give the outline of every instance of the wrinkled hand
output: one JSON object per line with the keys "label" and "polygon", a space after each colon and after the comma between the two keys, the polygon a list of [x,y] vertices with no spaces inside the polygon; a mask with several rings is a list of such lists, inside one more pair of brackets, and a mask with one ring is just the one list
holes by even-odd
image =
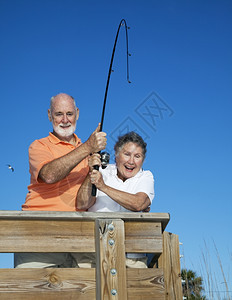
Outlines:
{"label": "wrinkled hand", "polygon": [[146,208],[141,212],[149,212],[150,210],[150,206],[146,206],[148,207]]}
{"label": "wrinkled hand", "polygon": [[101,164],[101,155],[98,153],[94,153],[90,156],[89,156],[88,160],[88,164],[90,168],[90,171],[92,171],[94,166],[100,166]]}
{"label": "wrinkled hand", "polygon": [[90,177],[91,183],[95,185],[100,191],[102,188],[105,184],[103,180],[102,174],[97,170],[96,171],[95,169],[90,172]]}
{"label": "wrinkled hand", "polygon": [[106,137],[106,133],[104,132],[100,132],[100,122],[98,126],[95,130],[90,136],[88,140],[86,142],[88,146],[90,151],[88,152],[93,153],[98,152],[104,149],[105,149],[106,145],[106,141],[107,141]]}

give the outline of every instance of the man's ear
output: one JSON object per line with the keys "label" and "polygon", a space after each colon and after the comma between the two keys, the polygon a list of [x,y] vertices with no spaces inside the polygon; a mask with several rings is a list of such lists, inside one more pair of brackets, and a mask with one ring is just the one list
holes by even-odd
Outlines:
{"label": "man's ear", "polygon": [[51,110],[49,108],[48,110],[48,118],[51,123],[52,121]]}
{"label": "man's ear", "polygon": [[79,118],[79,110],[80,109],[76,108],[76,120],[80,119]]}

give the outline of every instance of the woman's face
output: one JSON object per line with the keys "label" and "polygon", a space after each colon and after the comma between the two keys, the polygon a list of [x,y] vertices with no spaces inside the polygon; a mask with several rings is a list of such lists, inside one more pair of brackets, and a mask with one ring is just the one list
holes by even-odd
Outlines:
{"label": "woman's face", "polygon": [[117,173],[118,177],[122,180],[125,181],[125,180],[135,176],[139,171],[142,166],[144,158],[142,148],[136,144],[132,142],[129,142],[124,145],[122,149],[116,157]]}

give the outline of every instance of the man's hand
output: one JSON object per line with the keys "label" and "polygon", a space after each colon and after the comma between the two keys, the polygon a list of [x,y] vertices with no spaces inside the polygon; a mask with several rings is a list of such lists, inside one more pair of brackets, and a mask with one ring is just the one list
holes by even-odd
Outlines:
{"label": "man's hand", "polygon": [[90,136],[86,143],[89,148],[89,152],[92,153],[98,152],[104,149],[105,149],[107,140],[106,137],[106,133],[104,132],[100,132],[100,122],[98,126],[95,130]]}

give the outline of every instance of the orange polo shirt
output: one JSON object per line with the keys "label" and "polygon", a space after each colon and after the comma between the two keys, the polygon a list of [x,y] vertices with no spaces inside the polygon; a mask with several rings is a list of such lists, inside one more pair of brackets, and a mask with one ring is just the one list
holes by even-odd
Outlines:
{"label": "orange polo shirt", "polygon": [[67,177],[56,183],[52,184],[48,184],[38,179],[39,172],[43,165],[70,152],[81,145],[81,140],[75,135],[77,141],[75,146],[66,142],[61,141],[50,132],[49,136],[33,142],[29,148],[29,161],[31,178],[25,203],[22,206],[22,210],[52,211],[77,211],[76,204],[76,195],[89,170],[87,157],[83,160],[71,171]]}

